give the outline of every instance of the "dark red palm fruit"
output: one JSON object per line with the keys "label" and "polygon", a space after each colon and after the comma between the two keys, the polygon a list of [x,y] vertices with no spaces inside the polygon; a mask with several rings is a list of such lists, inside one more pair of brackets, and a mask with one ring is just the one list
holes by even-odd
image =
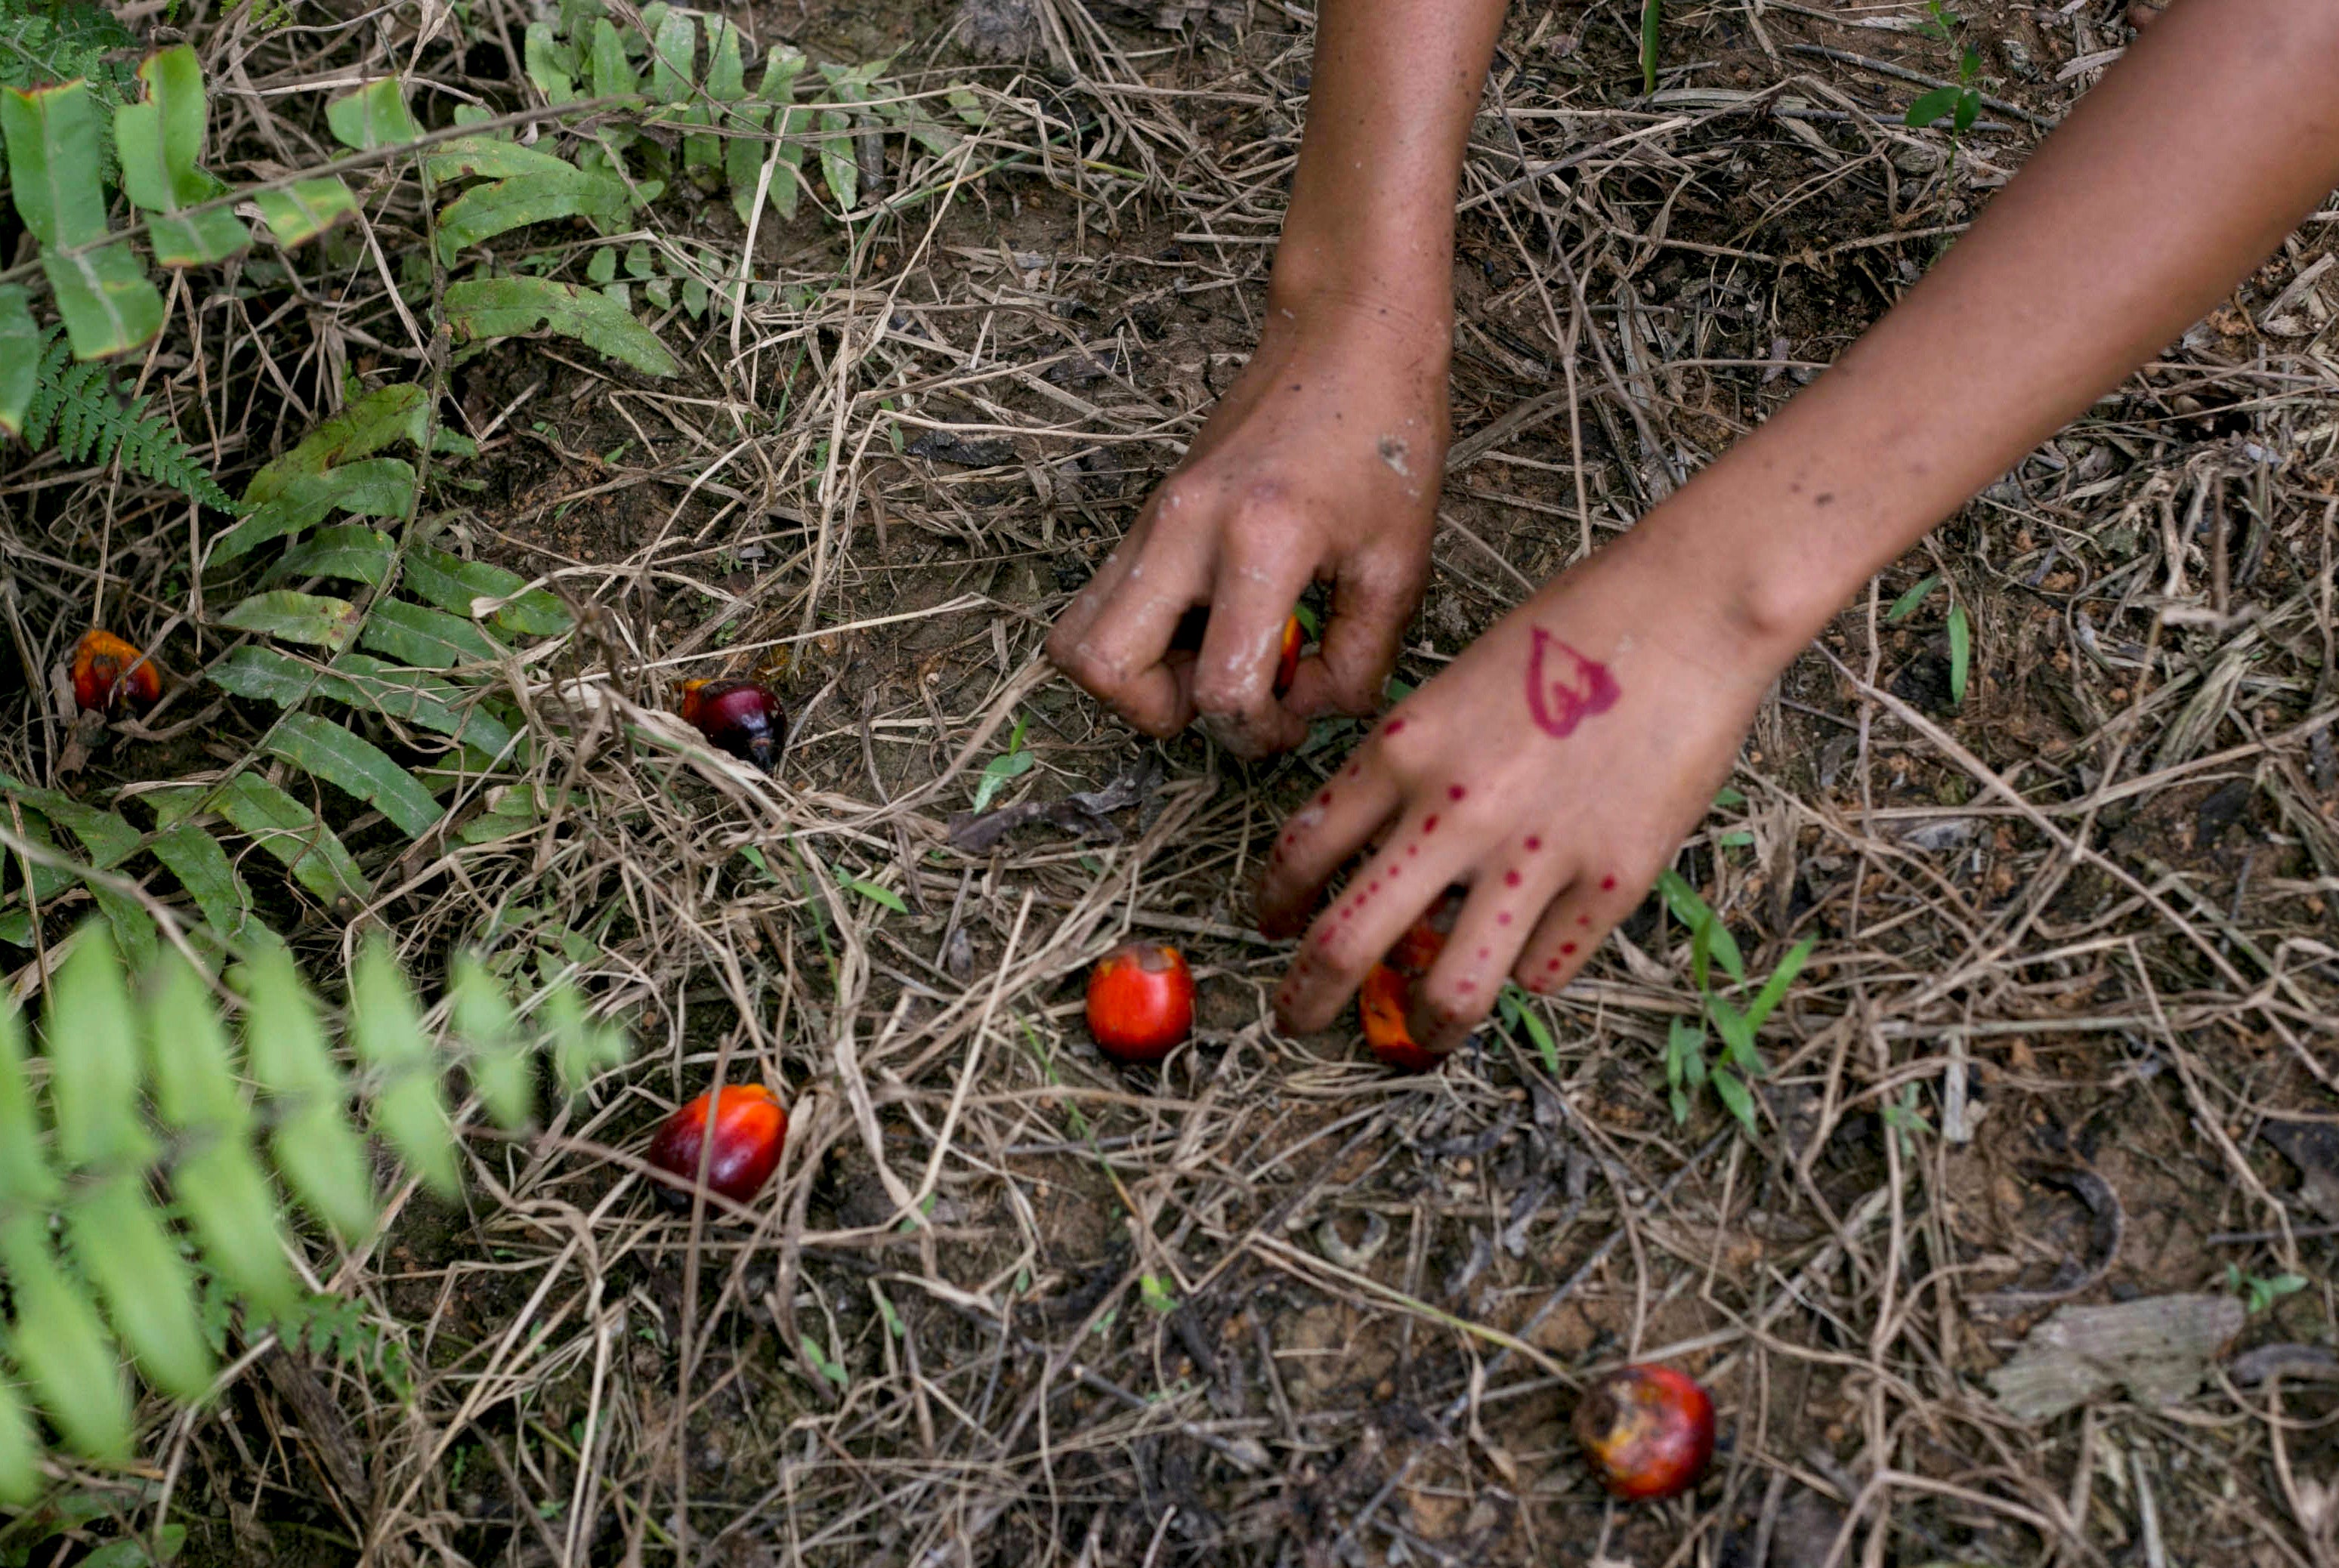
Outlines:
{"label": "dark red palm fruit", "polygon": [[1178,949],[1159,942],[1131,942],[1114,949],[1099,961],[1090,974],[1086,992],[1086,1018],[1091,1035],[1104,1053],[1125,1064],[1158,1062],[1189,1037],[1192,1026],[1195,987],[1190,970]]}
{"label": "dark red palm fruit", "polygon": [[700,1095],[674,1112],[656,1133],[646,1156],[651,1165],[678,1179],[682,1187],[658,1186],[661,1196],[676,1206],[689,1202],[688,1188],[697,1181],[702,1149],[712,1121],[713,1149],[707,1159],[706,1187],[736,1203],[748,1203],[767,1182],[780,1159],[788,1126],[787,1115],[775,1093],[762,1085],[724,1086],[719,1092]]}
{"label": "dark red palm fruit", "polygon": [[160,674],[152,660],[143,661],[138,648],[106,632],[93,628],[83,635],[75,647],[71,667],[72,681],[77,706],[84,711],[105,713],[124,700],[140,710],[153,705],[161,695]]}
{"label": "dark red palm fruit", "polygon": [[723,751],[748,761],[767,773],[775,767],[784,728],[784,713],[779,699],[766,685],[750,679],[691,680],[683,684],[680,715]]}
{"label": "dark red palm fruit", "polygon": [[1663,1365],[1627,1366],[1601,1378],[1585,1395],[1572,1420],[1572,1430],[1597,1474],[1613,1495],[1628,1500],[1660,1500],[1687,1490],[1704,1474],[1712,1455],[1715,1434],[1714,1406],[1707,1391],[1686,1374]]}
{"label": "dark red palm fruit", "polygon": [[1278,667],[1272,688],[1274,695],[1280,698],[1288,693],[1295,680],[1300,660],[1304,636],[1302,623],[1296,614],[1287,619],[1282,634]]}

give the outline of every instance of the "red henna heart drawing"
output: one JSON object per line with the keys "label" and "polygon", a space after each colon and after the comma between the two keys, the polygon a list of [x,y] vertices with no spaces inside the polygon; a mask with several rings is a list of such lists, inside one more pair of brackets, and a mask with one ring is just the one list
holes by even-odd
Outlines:
{"label": "red henna heart drawing", "polygon": [[1582,721],[1610,709],[1622,693],[1619,685],[1605,666],[1584,656],[1539,626],[1532,628],[1532,650],[1526,676],[1526,696],[1532,718],[1538,727],[1555,738],[1566,738]]}

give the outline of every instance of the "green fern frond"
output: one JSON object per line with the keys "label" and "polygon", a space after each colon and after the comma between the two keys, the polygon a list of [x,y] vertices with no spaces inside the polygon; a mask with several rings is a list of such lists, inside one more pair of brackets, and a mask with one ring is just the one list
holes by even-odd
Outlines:
{"label": "green fern frond", "polygon": [[183,441],[166,415],[148,412],[144,395],[123,401],[114,392],[107,368],[100,363],[74,361],[69,343],[52,327],[38,362],[35,390],[25,418],[24,436],[33,449],[53,443],[71,461],[121,462],[125,468],[176,489],[204,505],[226,511],[236,510],[235,504]]}
{"label": "green fern frond", "polygon": [[82,0],[0,0],[0,85],[22,88],[85,78],[102,99],[110,104],[135,96],[134,73],[127,60],[110,57],[135,48],[137,41],[107,10]]}

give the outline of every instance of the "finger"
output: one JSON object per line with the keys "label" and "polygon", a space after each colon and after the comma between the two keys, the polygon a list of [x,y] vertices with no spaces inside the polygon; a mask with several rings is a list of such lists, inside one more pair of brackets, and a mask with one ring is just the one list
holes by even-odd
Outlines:
{"label": "finger", "polygon": [[1318,915],[1274,1000],[1279,1023],[1288,1032],[1309,1032],[1327,1026],[1375,962],[1396,945],[1409,929],[1467,866],[1466,846],[1453,830],[1439,837],[1437,813],[1403,821],[1380,851],[1354,873],[1339,895]]}
{"label": "finger", "polygon": [[1361,749],[1340,773],[1289,817],[1270,852],[1257,902],[1261,933],[1278,938],[1296,934],[1306,922],[1325,883],[1398,809],[1401,798],[1397,781]]}
{"label": "finger", "polygon": [[1093,612],[1078,630],[1051,640],[1051,657],[1080,684],[1140,731],[1166,737],[1183,728],[1192,716],[1189,685],[1166,665],[1165,656],[1181,615],[1207,598],[1209,544],[1201,530],[1152,526],[1142,539],[1124,546],[1114,560],[1130,557],[1115,582],[1092,603]]}
{"label": "finger", "polygon": [[1319,654],[1302,662],[1285,705],[1296,714],[1310,717],[1328,712],[1365,716],[1378,711],[1406,628],[1418,605],[1426,579],[1426,557],[1377,566],[1361,562],[1341,570],[1334,581]]}
{"label": "finger", "polygon": [[1567,870],[1535,833],[1498,845],[1488,859],[1488,869],[1476,878],[1452,932],[1428,973],[1415,986],[1407,1023],[1414,1041],[1424,1050],[1441,1056],[1459,1048],[1488,1013],[1541,912],[1567,883]]}
{"label": "finger", "polygon": [[1209,624],[1193,676],[1193,703],[1215,739],[1239,756],[1257,756],[1293,747],[1306,737],[1308,723],[1279,703],[1273,688],[1286,627],[1308,574],[1306,563],[1292,570],[1255,562],[1239,560],[1222,565],[1214,583]]}
{"label": "finger", "polygon": [[1638,894],[1625,887],[1614,872],[1592,871],[1576,876],[1547,907],[1513,968],[1514,976],[1524,989],[1539,993],[1556,991],[1573,981],[1613,928],[1633,912]]}

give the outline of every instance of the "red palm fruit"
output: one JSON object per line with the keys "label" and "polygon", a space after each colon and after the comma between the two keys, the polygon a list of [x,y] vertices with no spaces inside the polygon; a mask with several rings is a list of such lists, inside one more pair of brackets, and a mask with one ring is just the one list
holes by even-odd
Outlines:
{"label": "red palm fruit", "polygon": [[770,773],[775,765],[784,728],[784,712],[778,698],[765,685],[750,679],[687,680],[683,686],[679,713],[718,747]]}
{"label": "red palm fruit", "polygon": [[1704,1473],[1714,1451],[1715,1420],[1711,1396],[1686,1374],[1663,1365],[1628,1366],[1603,1377],[1587,1392],[1573,1417],[1572,1431],[1610,1493],[1629,1501],[1669,1498],[1693,1486]]}
{"label": "red palm fruit", "polygon": [[1305,631],[1299,617],[1295,614],[1287,619],[1282,634],[1278,668],[1272,689],[1275,695],[1279,698],[1288,694],[1293,685],[1300,660]]}
{"label": "red palm fruit", "polygon": [[1374,1056],[1385,1064],[1404,1073],[1431,1072],[1443,1064],[1445,1057],[1426,1050],[1415,1041],[1406,1020],[1414,978],[1384,963],[1376,963],[1363,981],[1358,994],[1359,1012],[1367,1042]]}
{"label": "red palm fruit", "polygon": [[697,1180],[701,1153],[712,1124],[713,1149],[707,1159],[706,1182],[709,1189],[742,1205],[751,1200],[769,1179],[781,1157],[788,1125],[787,1114],[772,1090],[760,1085],[725,1085],[718,1093],[703,1094],[678,1109],[660,1128],[646,1153],[648,1163],[679,1179],[680,1188],[660,1185],[659,1194],[672,1203],[687,1203],[689,1188]]}
{"label": "red palm fruit", "polygon": [[72,681],[77,706],[84,711],[106,712],[123,700],[142,710],[155,702],[162,693],[159,673],[152,660],[143,662],[139,649],[106,632],[93,628],[83,635],[75,647],[71,667]]}
{"label": "red palm fruit", "polygon": [[1118,947],[1100,960],[1090,973],[1086,993],[1086,1015],[1091,1032],[1100,1048],[1120,1062],[1136,1064],[1159,1061],[1189,1036],[1192,1023],[1195,987],[1190,970],[1178,949],[1157,942],[1133,942]]}

